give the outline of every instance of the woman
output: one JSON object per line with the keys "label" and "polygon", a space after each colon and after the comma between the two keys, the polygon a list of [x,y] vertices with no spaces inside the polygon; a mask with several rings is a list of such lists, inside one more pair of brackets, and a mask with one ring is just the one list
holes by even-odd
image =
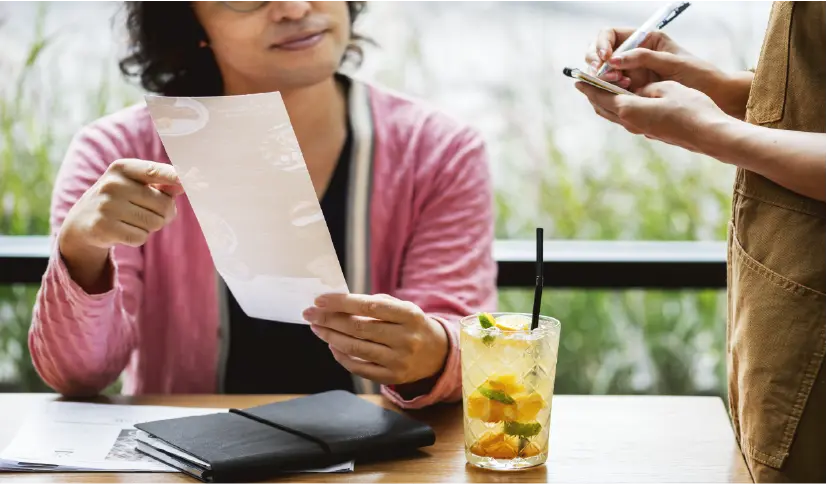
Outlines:
{"label": "woman", "polygon": [[613,56],[613,49],[633,32],[627,29],[604,30],[585,59],[595,67],[606,61],[615,69],[606,78],[638,92],[639,96],[613,96],[580,84],[598,114],[639,134],[702,153],[737,167],[729,236],[728,341],[729,404],[736,435],[755,482],[825,482],[825,2],[775,2],[756,72],[726,73],[693,56],[661,33],[651,35],[643,47]]}
{"label": "woman", "polygon": [[459,398],[458,316],[495,306],[495,267],[491,254],[493,233],[491,191],[483,143],[475,133],[441,114],[389,92],[335,73],[347,55],[359,55],[352,27],[364,4],[353,2],[127,2],[132,53],[120,63],[125,74],[138,77],[146,90],[170,96],[215,96],[281,91],[352,295],[322,297],[303,314],[312,326],[273,323],[247,317],[216,274],[203,236],[144,106],[134,106],[97,121],[77,134],[60,169],[53,196],[52,222],[55,245],[35,307],[29,342],[35,365],[43,379],[61,394],[86,395],[100,392],[126,369],[124,393],[310,393],[333,389],[356,390],[351,374],[385,385],[382,391],[401,406],[416,407]]}

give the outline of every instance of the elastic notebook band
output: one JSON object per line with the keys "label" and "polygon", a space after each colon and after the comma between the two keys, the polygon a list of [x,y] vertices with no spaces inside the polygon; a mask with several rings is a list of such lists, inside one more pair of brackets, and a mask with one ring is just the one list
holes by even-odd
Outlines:
{"label": "elastic notebook band", "polygon": [[239,409],[230,408],[229,412],[236,414],[274,428],[280,430],[293,434],[316,443],[321,446],[325,453],[331,454],[332,452],[327,443],[320,439],[314,436],[273,422],[267,420]]}

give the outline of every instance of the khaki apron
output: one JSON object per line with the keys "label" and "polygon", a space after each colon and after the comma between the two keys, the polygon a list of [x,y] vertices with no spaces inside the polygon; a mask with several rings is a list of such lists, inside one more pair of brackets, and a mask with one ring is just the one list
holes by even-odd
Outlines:
{"label": "khaki apron", "polygon": [[[729,309],[727,335],[729,402],[735,433],[753,478],[756,482],[825,482],[825,204],[790,191],[752,172],[739,170],[736,177],[728,246],[728,295]],[[825,2],[777,2],[773,6],[768,28],[747,106],[746,121],[771,128],[825,133]]]}

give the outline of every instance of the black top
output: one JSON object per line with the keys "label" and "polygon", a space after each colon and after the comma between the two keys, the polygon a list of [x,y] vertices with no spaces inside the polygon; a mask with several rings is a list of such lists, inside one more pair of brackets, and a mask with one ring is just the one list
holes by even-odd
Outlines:
{"label": "black top", "polygon": [[[332,390],[355,391],[350,373],[335,361],[326,343],[319,339],[306,324],[283,323],[252,318],[246,315],[228,289],[227,294],[230,325],[230,340],[224,387],[225,393],[246,394],[309,394]],[[320,203],[342,271],[345,272],[346,210],[351,159],[352,133],[348,124],[346,139],[327,189]]]}

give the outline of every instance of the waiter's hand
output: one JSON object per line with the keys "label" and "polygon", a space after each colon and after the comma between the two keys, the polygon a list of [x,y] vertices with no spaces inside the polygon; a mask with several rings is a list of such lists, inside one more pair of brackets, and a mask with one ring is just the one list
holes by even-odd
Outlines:
{"label": "waiter's hand", "polygon": [[582,82],[577,82],[576,87],[587,96],[596,113],[608,120],[621,125],[633,134],[639,134],[696,152],[702,152],[701,143],[709,141],[720,128],[728,123],[737,121],[727,115],[707,96],[701,92],[671,81],[650,84],[638,92],[638,96],[612,94]]}
{"label": "waiter's hand", "polygon": [[661,31],[651,32],[641,45],[637,48],[615,55],[614,50],[633,33],[634,29],[611,28],[601,31],[596,40],[587,50],[585,59],[593,74],[607,60],[611,68],[601,77],[605,80],[614,83],[625,89],[635,92],[653,83],[664,81],[673,81],[702,92],[708,96],[727,113],[738,118],[743,118],[751,84],[752,73],[744,72],[729,74],[719,69],[714,65],[692,55]]}
{"label": "waiter's hand", "polygon": [[329,294],[318,297],[314,306],[304,311],[303,316],[309,322],[314,333],[328,344],[335,359],[350,372],[381,384],[394,385],[414,382],[434,376],[442,369],[449,351],[449,340],[442,325],[427,315],[415,304],[384,295]]}

